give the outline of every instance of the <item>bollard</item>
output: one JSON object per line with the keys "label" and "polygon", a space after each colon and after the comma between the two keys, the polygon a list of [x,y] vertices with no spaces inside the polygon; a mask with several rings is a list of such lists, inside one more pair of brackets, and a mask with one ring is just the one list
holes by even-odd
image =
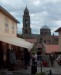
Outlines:
{"label": "bollard", "polygon": [[50,69],[49,74],[50,75],[52,75],[52,71]]}

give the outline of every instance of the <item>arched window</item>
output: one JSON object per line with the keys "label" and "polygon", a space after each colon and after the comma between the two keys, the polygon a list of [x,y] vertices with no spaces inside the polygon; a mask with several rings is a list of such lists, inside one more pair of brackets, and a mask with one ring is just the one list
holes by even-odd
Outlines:
{"label": "arched window", "polygon": [[27,24],[28,22],[26,18],[25,23],[25,27],[27,27]]}
{"label": "arched window", "polygon": [[27,25],[28,22],[26,18],[25,22]]}
{"label": "arched window", "polygon": [[27,28],[25,31],[25,34],[28,34]]}

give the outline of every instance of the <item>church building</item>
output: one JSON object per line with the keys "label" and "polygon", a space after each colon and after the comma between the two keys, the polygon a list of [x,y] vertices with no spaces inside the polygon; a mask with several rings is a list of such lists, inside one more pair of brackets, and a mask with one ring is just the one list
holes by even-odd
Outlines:
{"label": "church building", "polygon": [[27,7],[24,9],[23,20],[23,24],[22,33],[21,37],[25,39],[27,41],[35,44],[36,46],[37,51],[41,51],[43,48],[42,42],[44,44],[58,44],[58,40],[59,36],[51,35],[51,29],[46,25],[45,25],[41,28],[40,29],[40,34],[33,34],[31,30],[33,29],[31,29],[30,20],[30,16],[28,8]]}
{"label": "church building", "polygon": [[30,17],[28,8],[26,7],[24,11],[23,20],[23,24],[22,33],[23,37],[30,37],[31,36],[31,32],[30,23]]}

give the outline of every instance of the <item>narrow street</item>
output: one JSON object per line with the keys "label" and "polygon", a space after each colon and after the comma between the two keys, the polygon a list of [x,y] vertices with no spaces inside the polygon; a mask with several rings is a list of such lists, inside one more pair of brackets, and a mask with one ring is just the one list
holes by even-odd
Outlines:
{"label": "narrow street", "polygon": [[[31,67],[28,67],[28,69],[21,69],[17,71],[11,71],[3,70],[5,71],[1,70],[0,72],[0,75],[31,75]],[[52,72],[52,75],[61,75],[61,67],[45,67],[47,68],[43,67],[42,66],[42,71],[46,73],[47,75],[51,69]],[[40,72],[41,71],[41,67],[37,67],[37,72]]]}

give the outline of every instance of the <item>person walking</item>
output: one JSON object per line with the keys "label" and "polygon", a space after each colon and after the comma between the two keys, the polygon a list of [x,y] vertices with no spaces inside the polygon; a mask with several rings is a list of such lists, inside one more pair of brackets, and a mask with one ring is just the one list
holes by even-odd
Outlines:
{"label": "person walking", "polygon": [[36,74],[37,70],[37,54],[34,54],[32,57],[32,63],[31,70],[31,74]]}
{"label": "person walking", "polygon": [[27,68],[27,66],[30,65],[30,55],[28,51],[28,49],[24,48],[24,66],[26,70]]}
{"label": "person walking", "polygon": [[1,49],[0,52],[0,70],[3,66],[3,49]]}
{"label": "person walking", "polygon": [[6,54],[6,65],[7,69],[9,69],[10,61],[9,63],[10,56],[9,58],[9,53],[10,49],[7,49]]}
{"label": "person walking", "polygon": [[7,52],[6,56],[7,56],[6,62],[7,60],[7,66],[8,70],[14,70],[15,68],[14,67],[16,63],[16,55],[14,51],[14,49],[10,49],[12,50],[8,49]]}
{"label": "person walking", "polygon": [[49,55],[50,63],[51,61],[51,66],[54,66],[54,59],[53,55]]}

